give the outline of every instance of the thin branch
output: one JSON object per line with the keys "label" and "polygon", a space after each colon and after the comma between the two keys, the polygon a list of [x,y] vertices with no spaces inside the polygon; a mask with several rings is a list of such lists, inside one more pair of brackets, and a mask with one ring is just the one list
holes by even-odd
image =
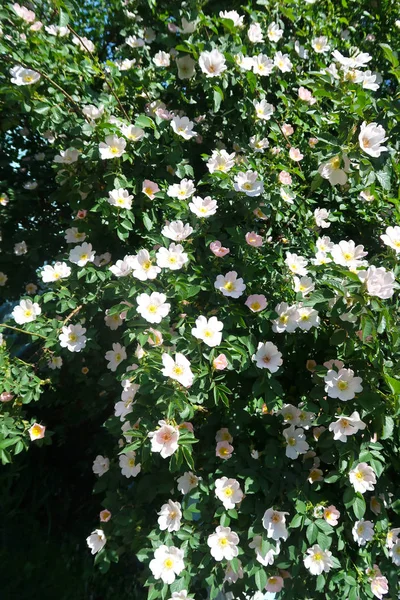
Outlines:
{"label": "thin branch", "polygon": [[98,57],[94,55],[86,45],[78,33],[68,24],[67,27],[71,32],[80,42],[83,47],[88,53],[99,70],[104,78],[104,79],[112,94],[116,100],[118,104],[120,109],[129,123],[130,118],[123,106],[111,83],[109,81],[106,74],[103,70],[99,65],[99,61]]}
{"label": "thin branch", "polygon": [[0,323],[0,327],[2,327],[10,329],[18,332],[23,333],[26,335],[35,336],[43,339],[47,341],[48,338],[38,333],[29,332],[19,328],[2,323]]}
{"label": "thin branch", "polygon": [[83,305],[80,305],[72,311],[66,318],[63,322],[63,326],[69,321],[82,309]]}
{"label": "thin branch", "polygon": [[14,64],[22,66],[22,67],[34,70],[61,92],[69,101],[73,106],[75,111],[86,119],[90,124],[90,120],[82,112],[80,107],[67,92],[47,75],[43,71],[39,70],[36,66],[27,64],[19,59],[19,60],[14,59],[13,57],[3,56],[3,59]]}

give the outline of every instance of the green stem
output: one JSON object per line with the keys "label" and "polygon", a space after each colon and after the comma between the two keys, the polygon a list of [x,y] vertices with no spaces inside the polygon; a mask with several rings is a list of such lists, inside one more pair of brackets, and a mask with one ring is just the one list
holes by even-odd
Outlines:
{"label": "green stem", "polygon": [[18,332],[23,333],[27,335],[39,337],[47,341],[47,337],[44,336],[40,334],[31,332],[28,332],[20,328],[19,328],[2,323],[0,323],[0,327],[4,327]]}

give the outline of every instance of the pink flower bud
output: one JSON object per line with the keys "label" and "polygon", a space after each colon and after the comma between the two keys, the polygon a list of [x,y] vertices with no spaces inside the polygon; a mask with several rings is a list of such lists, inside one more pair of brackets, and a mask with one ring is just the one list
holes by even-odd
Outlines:
{"label": "pink flower bud", "polygon": [[225,354],[222,353],[216,357],[213,361],[213,365],[214,369],[219,370],[224,370],[228,365],[228,361],[225,355]]}

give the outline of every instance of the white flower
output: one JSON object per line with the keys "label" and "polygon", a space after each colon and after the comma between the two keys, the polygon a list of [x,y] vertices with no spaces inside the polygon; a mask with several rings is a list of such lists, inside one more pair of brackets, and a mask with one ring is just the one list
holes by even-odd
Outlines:
{"label": "white flower", "polygon": [[136,48],[143,47],[145,44],[144,40],[133,35],[131,36],[130,36],[125,39],[125,43],[129,46],[133,48]]}
{"label": "white flower", "polygon": [[260,138],[255,135],[251,137],[250,136],[249,144],[252,149],[257,153],[263,153],[265,149],[269,147],[269,142],[268,138]]}
{"label": "white flower", "polygon": [[301,161],[304,157],[304,156],[300,151],[299,149],[292,147],[291,147],[289,151],[289,156],[293,161],[297,162]]}
{"label": "white flower", "polygon": [[47,365],[51,370],[60,369],[62,366],[63,362],[61,357],[57,356],[52,356],[48,362]]}
{"label": "white flower", "polygon": [[182,476],[178,478],[177,483],[177,487],[179,491],[183,494],[187,494],[193,489],[197,487],[199,482],[202,478],[195,475],[191,471],[185,472]]}
{"label": "white flower", "polygon": [[319,36],[321,37],[314,38],[311,43],[311,44],[313,48],[316,53],[324,53],[329,51],[330,47],[328,43],[328,38],[325,36]]}
{"label": "white flower", "polygon": [[243,70],[248,71],[252,70],[253,64],[253,58],[249,56],[245,56],[241,53],[235,55],[234,58],[237,65]]}
{"label": "white flower", "polygon": [[14,253],[16,256],[20,256],[27,253],[28,252],[28,248],[26,242],[24,241],[17,243],[14,246]]}
{"label": "white flower", "polygon": [[314,545],[307,550],[307,554],[304,559],[304,563],[305,567],[309,570],[311,574],[316,575],[320,575],[324,572],[329,572],[333,565],[332,558],[331,560],[332,553],[328,550],[322,550],[319,545]]}
{"label": "white flower", "polygon": [[161,545],[155,550],[154,557],[149,564],[150,569],[155,579],[161,579],[164,584],[170,584],[174,582],[177,574],[178,575],[183,571],[185,567],[183,559],[184,554],[183,551],[173,546],[168,547],[164,545]]}
{"label": "white flower", "polygon": [[[262,542],[263,540],[261,535],[256,535],[253,539],[249,544],[249,548],[255,549],[256,553],[256,560],[264,566],[268,566],[273,564],[275,556],[280,553],[280,542],[278,541],[276,545],[276,549],[272,548],[265,553],[265,555],[262,554]],[[282,514],[287,514],[286,512]]]}
{"label": "white flower", "polygon": [[262,181],[257,179],[259,174],[255,171],[250,170],[245,173],[241,172],[236,175],[235,178],[234,188],[236,191],[245,193],[247,196],[252,197],[258,196],[262,194],[264,190],[264,186]]}
{"label": "white flower", "polygon": [[102,550],[106,543],[107,539],[103,531],[99,529],[95,529],[91,534],[91,535],[86,538],[87,545],[91,550],[91,554],[93,555],[97,553]]}
{"label": "white flower", "polygon": [[316,225],[324,229],[330,227],[331,223],[326,221],[327,220],[331,212],[326,209],[322,208],[318,208],[314,210],[314,217]]}
{"label": "white flower", "polygon": [[11,83],[12,83],[18,86],[31,85],[35,83],[40,80],[41,76],[40,74],[33,70],[24,68],[20,66],[17,66],[10,69],[11,76]]}
{"label": "white flower", "polygon": [[162,505],[161,510],[157,513],[159,516],[158,521],[159,527],[161,531],[167,530],[168,532],[179,531],[181,524],[182,513],[181,509],[181,505],[179,502],[175,502],[169,499],[167,504]]}
{"label": "white flower", "polygon": [[190,367],[190,362],[182,353],[175,353],[175,360],[169,355],[163,352],[162,356],[162,360],[164,367],[162,370],[163,375],[177,381],[187,388],[192,385],[194,377]]}
{"label": "white flower", "polygon": [[139,251],[137,255],[131,257],[130,262],[132,270],[132,275],[141,281],[151,280],[156,278],[158,273],[162,272],[161,271],[160,267],[153,265],[148,251],[143,249]]}
{"label": "white flower", "polygon": [[243,493],[240,487],[240,483],[235,479],[228,479],[227,477],[223,477],[215,480],[215,495],[218,499],[222,501],[225,509],[231,509],[235,508],[235,504],[237,504],[241,502],[243,498]]}
{"label": "white flower", "polygon": [[253,43],[262,43],[264,40],[260,24],[258,23],[252,23],[249,28],[248,31],[248,36],[249,40]]}
{"label": "white flower", "polygon": [[77,161],[80,153],[80,151],[72,147],[71,147],[64,151],[60,151],[60,154],[55,156],[53,160],[55,163],[66,164],[71,164]]}
{"label": "white flower", "polygon": [[41,314],[41,309],[38,303],[34,303],[29,299],[25,300],[21,300],[19,305],[14,308],[11,315],[17,324],[23,324],[35,321],[37,316]]}
{"label": "white flower", "polygon": [[299,423],[304,429],[308,430],[313,423],[313,422],[315,418],[315,414],[311,412],[300,410],[299,413],[298,419]]}
{"label": "white flower", "polygon": [[195,73],[195,67],[196,63],[194,59],[189,55],[184,56],[176,59],[176,63],[178,68],[178,77],[181,79],[190,79]]}
{"label": "white flower", "polygon": [[322,238],[318,238],[316,241],[316,246],[319,252],[326,253],[326,252],[330,252],[333,247],[334,247],[334,243],[332,242],[328,236],[323,236]]}
{"label": "white flower", "polygon": [[119,190],[115,189],[109,192],[109,197],[107,200],[110,205],[119,207],[120,208],[131,209],[132,205],[132,201],[133,195],[129,195],[128,190],[120,188]]}
{"label": "white flower", "polygon": [[170,65],[170,55],[167,53],[163,51],[159,51],[154,55],[153,59],[153,63],[158,67],[169,67]]}
{"label": "white flower", "polygon": [[273,70],[274,66],[274,62],[267,56],[263,54],[256,55],[252,59],[252,69],[255,74],[263,76],[267,76],[271,74]]}
{"label": "white flower", "polygon": [[123,155],[125,151],[126,145],[126,141],[124,138],[120,138],[116,135],[110,135],[105,137],[105,142],[101,142],[99,145],[99,150],[101,159],[111,159],[119,157]]}
{"label": "white flower", "polygon": [[194,123],[190,121],[188,117],[184,116],[184,117],[175,116],[172,120],[170,124],[175,133],[180,136],[187,140],[197,136],[197,132],[193,131]]}
{"label": "white flower", "polygon": [[380,237],[384,243],[386,245],[394,249],[396,253],[400,253],[400,229],[399,225],[394,227],[387,227],[384,235],[383,233]]}
{"label": "white flower", "polygon": [[367,491],[373,491],[376,483],[376,476],[374,471],[366,462],[361,462],[356,466],[351,469],[349,473],[349,478],[350,482],[353,486],[355,491],[363,494]]}
{"label": "white flower", "polygon": [[214,283],[214,287],[220,291],[221,291],[223,295],[235,298],[239,298],[244,292],[247,286],[243,283],[243,279],[237,277],[237,272],[233,271],[229,271],[226,275],[218,275]]}
{"label": "white flower", "polygon": [[101,455],[97,455],[93,463],[92,468],[93,473],[99,476],[100,477],[106,473],[109,469],[110,465],[110,462],[108,458]]}
{"label": "white flower", "polygon": [[104,105],[100,104],[97,108],[94,104],[85,105],[82,109],[83,114],[89,118],[89,119],[96,120],[102,117],[104,113]]}
{"label": "white flower", "polygon": [[301,293],[304,297],[306,296],[315,289],[315,285],[311,278],[306,276],[300,277],[294,276],[293,279],[294,287],[294,291]]}
{"label": "white flower", "polygon": [[285,525],[286,521],[286,517],[289,513],[285,512],[277,511],[272,508],[268,508],[265,512],[262,519],[262,523],[264,528],[267,532],[267,537],[273,539],[277,541],[281,538],[285,541],[288,537],[288,532]]}
{"label": "white flower", "polygon": [[166,317],[169,313],[171,307],[170,303],[166,303],[166,295],[162,293],[154,292],[150,295],[143,293],[138,295],[136,299],[138,306],[136,310],[148,323],[160,323],[162,319]]}
{"label": "white flower", "polygon": [[178,198],[182,200],[189,198],[193,195],[196,190],[195,186],[193,181],[188,179],[184,178],[177,184],[170,185],[167,191],[167,195],[171,197]]}
{"label": "white flower", "polygon": [[362,87],[365,89],[369,89],[375,91],[379,89],[379,85],[378,80],[382,81],[382,79],[380,75],[376,73],[372,73],[372,72],[368,70],[363,75]]}
{"label": "white flower", "polygon": [[64,262],[55,262],[54,266],[46,265],[40,274],[44,283],[52,282],[69,277],[71,273],[71,268]]}
{"label": "white flower", "polygon": [[343,168],[340,168],[341,162],[341,156],[335,156],[325,163],[321,164],[318,170],[319,173],[324,179],[328,179],[331,185],[344,185],[347,181],[348,178],[346,172],[348,172],[350,167],[350,162],[347,156],[344,153],[342,157],[344,165]]}
{"label": "white flower", "polygon": [[210,548],[211,555],[218,561],[225,559],[230,561],[238,555],[238,550],[237,545],[239,542],[239,538],[237,534],[232,531],[230,527],[226,527],[218,526],[215,531],[215,533],[208,536],[207,543]]}
{"label": "white flower", "polygon": [[328,370],[328,374],[324,377],[325,385],[325,391],[328,395],[328,397],[346,401],[353,399],[356,393],[360,393],[363,389],[361,385],[362,381],[362,377],[355,377],[354,373],[351,369],[341,368],[338,372],[332,369]]}
{"label": "white flower", "polygon": [[298,315],[297,322],[298,327],[303,330],[307,331],[311,329],[311,327],[318,327],[320,323],[318,312],[316,310],[309,307],[302,307],[300,304],[297,308]]}
{"label": "white flower", "polygon": [[110,267],[110,271],[117,277],[123,277],[129,275],[132,271],[132,261],[133,257],[129,255],[126,255],[123,260],[118,260],[114,265]]}
{"label": "white flower", "polygon": [[196,30],[197,24],[197,20],[191,21],[187,21],[186,17],[182,17],[181,24],[181,28],[179,28],[180,32],[184,34],[188,34],[192,33]]}
{"label": "white flower", "polygon": [[105,357],[106,360],[109,361],[107,367],[109,369],[113,372],[115,372],[120,363],[127,358],[126,350],[125,347],[118,343],[114,343],[112,346],[112,350],[106,352]]}
{"label": "white flower", "polygon": [[388,555],[392,558],[392,562],[397,566],[400,566],[400,540],[397,540],[396,542],[390,550]]}
{"label": "white flower", "polygon": [[207,162],[207,167],[210,173],[217,171],[227,173],[235,164],[235,152],[229,154],[226,150],[222,149],[223,150],[214,150],[211,156]]}
{"label": "white flower", "polygon": [[364,246],[360,245],[356,246],[354,241],[345,241],[343,240],[334,245],[330,252],[335,263],[339,265],[347,267],[350,269],[355,269],[366,264],[367,263],[361,259],[369,253],[364,251]]}
{"label": "white flower", "polygon": [[281,72],[290,72],[293,66],[287,54],[283,54],[280,51],[275,54],[274,59],[274,63],[278,68]]}
{"label": "white flower", "polygon": [[275,414],[280,414],[283,418],[284,422],[293,425],[298,425],[300,421],[299,417],[301,412],[300,409],[290,404],[286,404]]}
{"label": "white flower", "polygon": [[199,65],[202,72],[206,74],[207,77],[214,77],[218,76],[227,69],[224,55],[216,49],[215,49],[210,52],[202,52],[199,57]]}
{"label": "white flower", "polygon": [[276,346],[271,342],[264,342],[266,343],[259,342],[256,353],[252,356],[252,360],[256,363],[257,368],[268,369],[272,374],[278,371],[280,366],[283,364],[282,355],[278,350]]}
{"label": "white flower", "polygon": [[75,325],[71,325],[62,327],[62,332],[59,336],[60,346],[67,349],[72,352],[80,352],[86,345],[87,339],[84,334],[86,333],[86,328],[84,328],[79,324]]}
{"label": "white flower", "polygon": [[256,115],[258,119],[265,120],[269,120],[274,112],[275,111],[275,107],[264,99],[260,100],[262,101],[253,100],[253,106],[255,107],[256,111]]}
{"label": "white flower", "polygon": [[329,425],[329,431],[332,431],[334,434],[334,439],[343,442],[347,442],[347,436],[356,434],[357,432],[366,428],[366,424],[361,421],[359,413],[355,411],[349,416],[340,415],[342,416],[336,415],[337,421],[333,422]]}
{"label": "white flower", "polygon": [[135,126],[131,124],[127,126],[123,124],[122,131],[123,135],[128,139],[131,141],[135,142],[140,141],[145,135],[145,131],[141,128]]}
{"label": "white flower", "polygon": [[381,145],[388,139],[385,135],[385,131],[383,127],[374,122],[367,125],[365,121],[361,125],[360,133],[358,138],[360,147],[364,152],[373,157],[379,157],[382,152],[387,151],[387,147]]}
{"label": "white flower", "polygon": [[185,253],[182,245],[172,242],[168,248],[160,248],[157,252],[156,257],[158,267],[174,270],[178,270],[182,268],[189,260],[187,254]]}
{"label": "white flower", "polygon": [[387,578],[381,575],[378,575],[372,579],[370,586],[371,586],[371,591],[375,597],[376,597],[380,600],[382,600],[383,596],[387,594],[389,591]]}
{"label": "white flower", "polygon": [[376,296],[382,299],[387,299],[392,297],[394,293],[395,276],[392,271],[388,271],[383,267],[378,268],[372,265],[367,270],[358,272],[357,274],[360,280],[366,285],[367,293],[372,296]]}
{"label": "white flower", "polygon": [[36,17],[34,12],[28,9],[24,6],[19,5],[18,3],[14,3],[12,6],[13,9],[16,14],[27,23],[32,23],[35,21]]}
{"label": "white flower", "polygon": [[174,221],[163,227],[161,234],[166,237],[175,241],[182,241],[189,237],[193,231],[193,229],[188,223],[184,225],[182,221],[178,220],[179,221]]}
{"label": "white flower", "polygon": [[73,36],[72,41],[75,45],[76,44],[82,51],[91,53],[95,52],[95,46],[93,42],[86,37],[82,36],[80,36],[80,40],[77,36]]}
{"label": "white flower", "polygon": [[306,266],[309,262],[303,257],[286,251],[286,257],[285,262],[292,274],[303,276],[307,275],[308,271],[307,272]]}
{"label": "white flower", "polygon": [[361,519],[354,524],[352,531],[354,541],[360,546],[364,546],[367,542],[372,540],[374,535],[374,526],[372,522]]}
{"label": "white flower", "polygon": [[231,10],[229,11],[220,11],[219,14],[220,18],[227,19],[231,20],[233,23],[235,27],[242,28],[244,25],[244,16],[240,16],[235,10]]}
{"label": "white flower", "polygon": [[208,196],[203,199],[199,196],[195,196],[189,204],[189,208],[192,213],[201,218],[207,218],[217,213],[218,203],[209,196]]}
{"label": "white flower", "polygon": [[148,436],[151,440],[151,451],[154,452],[160,453],[162,458],[166,458],[172,455],[178,448],[178,442],[180,434],[178,428],[168,424],[161,419],[158,423],[160,427],[154,431],[148,433]]}
{"label": "white flower", "polygon": [[267,35],[268,39],[272,42],[278,42],[281,38],[283,35],[283,29],[280,29],[279,25],[278,24],[273,22],[268,26],[267,31]]}
{"label": "white flower", "polygon": [[287,303],[283,302],[278,304],[275,308],[275,312],[278,314],[278,318],[272,321],[273,325],[272,330],[276,333],[282,333],[284,332],[293,333],[297,327],[297,323],[299,315],[296,305],[290,307]]}
{"label": "white flower", "polygon": [[308,58],[309,53],[308,50],[306,50],[304,46],[303,47],[297,39],[294,46],[296,52],[299,56],[300,58],[304,59]]}
{"label": "white flower", "polygon": [[65,239],[67,243],[73,243],[82,242],[86,239],[86,234],[82,232],[78,232],[80,231],[75,227],[71,228],[70,228],[65,231]]}
{"label": "white flower", "polygon": [[136,451],[131,451],[119,456],[119,465],[121,469],[121,474],[128,478],[132,477],[136,477],[141,470],[141,464],[136,464]]}
{"label": "white flower", "polygon": [[286,456],[294,460],[301,454],[305,454],[309,450],[309,446],[305,439],[304,429],[300,428],[296,429],[294,425],[292,425],[284,430],[283,432],[286,442]]}
{"label": "white flower", "polygon": [[357,48],[353,53],[351,57],[344,57],[339,51],[335,50],[332,54],[336,61],[340,63],[342,66],[350,68],[364,67],[372,58],[368,53],[364,53],[360,52]]}
{"label": "white flower", "polygon": [[196,327],[191,330],[192,335],[198,339],[202,340],[207,346],[212,347],[218,346],[221,342],[222,336],[223,323],[214,316],[207,320],[207,318],[203,316],[199,316],[195,322]]}
{"label": "white flower", "polygon": [[92,245],[85,242],[81,245],[76,246],[70,251],[69,256],[69,261],[81,267],[85,266],[89,262],[93,262],[95,255],[95,251],[92,250]]}

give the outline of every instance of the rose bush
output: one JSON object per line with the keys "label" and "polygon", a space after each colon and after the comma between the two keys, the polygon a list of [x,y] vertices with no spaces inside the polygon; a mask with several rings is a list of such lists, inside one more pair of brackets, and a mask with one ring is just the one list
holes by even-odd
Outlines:
{"label": "rose bush", "polygon": [[398,189],[400,116],[398,99],[400,22],[391,3],[302,1],[235,3],[234,10],[225,3],[120,2],[83,6],[59,0],[2,7],[0,45],[4,58],[0,88],[3,107],[2,146],[0,284],[5,303],[0,353],[1,411],[0,452],[3,463],[13,463],[31,445],[59,444],[81,422],[98,422],[97,432],[85,437],[87,467],[91,469],[100,514],[87,523],[87,544],[102,573],[114,562],[139,559],[134,576],[139,598],[216,598],[221,589],[241,599],[267,589],[282,598],[345,598],[351,600],[398,595],[400,488],[395,476],[399,466],[400,340],[398,310],[400,233]]}

